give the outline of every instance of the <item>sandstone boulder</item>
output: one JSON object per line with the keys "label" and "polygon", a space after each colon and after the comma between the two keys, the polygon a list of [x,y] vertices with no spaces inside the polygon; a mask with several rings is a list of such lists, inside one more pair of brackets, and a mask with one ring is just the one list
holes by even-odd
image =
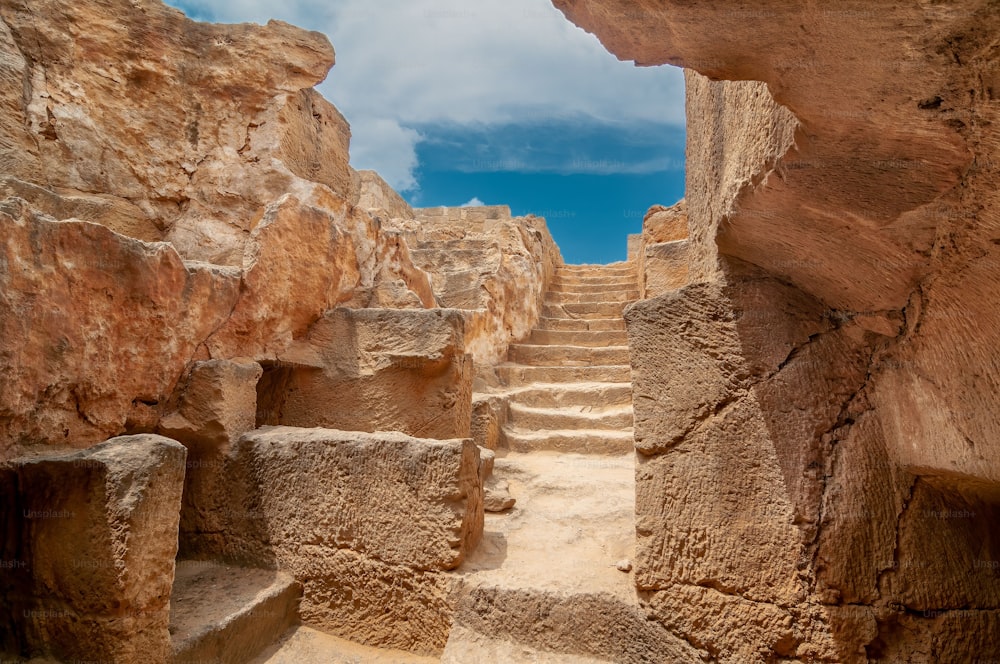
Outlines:
{"label": "sandstone boulder", "polygon": [[5,628],[0,637],[0,647],[8,652],[53,657],[65,662],[97,660],[126,664],[168,661],[170,653],[169,608],[177,545],[177,531],[185,463],[185,448],[160,436],[142,435],[117,438],[76,454],[20,459],[0,465],[0,490],[4,495],[0,510],[0,525],[8,536],[3,542],[1,559],[17,563],[3,567],[0,582],[3,590],[0,611]]}
{"label": "sandstone boulder", "polygon": [[180,396],[176,410],[160,420],[159,433],[190,446],[226,449],[243,434],[255,428],[257,385],[262,374],[262,367],[254,361],[209,360],[194,363],[183,387],[178,389]]}
{"label": "sandstone boulder", "polygon": [[674,205],[669,207],[658,205],[651,207],[644,217],[642,237],[647,243],[652,244],[680,241],[688,238],[688,217],[686,200],[683,199]]}

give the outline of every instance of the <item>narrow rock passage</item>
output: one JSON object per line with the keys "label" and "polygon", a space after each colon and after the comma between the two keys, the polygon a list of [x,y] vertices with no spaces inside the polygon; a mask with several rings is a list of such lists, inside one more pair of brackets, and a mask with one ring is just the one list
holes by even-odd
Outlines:
{"label": "narrow rock passage", "polygon": [[[525,343],[513,345],[498,373],[509,399],[509,417],[503,433],[507,447],[497,451],[493,473],[508,483],[517,503],[505,513],[487,513],[484,538],[477,550],[455,573],[458,588],[452,632],[440,661],[451,664],[482,662],[573,664],[628,662],[692,661],[694,651],[647,618],[640,606],[630,568],[635,542],[635,465],[629,356],[622,310],[639,296],[635,268],[630,262],[601,266],[564,266],[558,269],[547,296],[542,318]],[[300,628],[262,662],[313,661],[428,661],[419,657],[373,649],[359,655],[337,640],[321,641],[307,628]]]}
{"label": "narrow rock passage", "polygon": [[628,565],[634,549],[635,458],[633,440],[630,368],[622,309],[639,296],[633,264],[622,263],[605,266],[564,266],[559,269],[547,295],[542,319],[525,344],[514,345],[498,373],[509,389],[510,409],[505,437],[510,451],[498,453],[494,473],[507,482],[517,503],[509,513],[487,514],[484,542],[461,569],[465,582],[453,629],[442,660],[454,664],[477,661],[536,662],[661,661],[665,653],[677,652],[678,645],[662,629],[648,622],[640,609]]}

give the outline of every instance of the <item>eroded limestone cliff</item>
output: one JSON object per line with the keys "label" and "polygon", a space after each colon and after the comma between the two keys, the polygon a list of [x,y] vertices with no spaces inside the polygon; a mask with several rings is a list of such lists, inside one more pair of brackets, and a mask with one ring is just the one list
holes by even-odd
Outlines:
{"label": "eroded limestone cliff", "polygon": [[627,314],[636,390],[636,438],[642,457],[637,476],[638,581],[652,615],[711,657],[723,661],[962,661],[998,657],[1000,624],[999,542],[991,525],[998,516],[997,323],[997,253],[1000,86],[1000,10],[993,2],[931,3],[692,3],[667,0],[554,0],[572,21],[595,33],[615,55],[644,65],[673,64],[688,68],[689,285],[635,305]]}
{"label": "eroded limestone cliff", "polygon": [[[350,128],[338,111],[314,90],[335,61],[327,38],[274,20],[265,26],[200,24],[154,0],[9,0],[0,2],[0,427],[0,654],[118,662],[247,661],[299,618],[347,638],[429,654],[443,650],[454,609],[452,570],[474,549],[483,532],[483,476],[490,457],[469,439],[476,364],[485,378],[518,334],[527,335],[542,310],[547,281],[560,257],[542,219],[496,218],[474,230],[466,225],[483,212],[439,210],[434,232],[469,239],[471,253],[450,264],[418,254],[415,213],[387,184],[357,174],[348,164]],[[204,578],[240,580],[248,594],[241,617],[196,589]],[[473,297],[464,297],[455,275],[465,270]]]}

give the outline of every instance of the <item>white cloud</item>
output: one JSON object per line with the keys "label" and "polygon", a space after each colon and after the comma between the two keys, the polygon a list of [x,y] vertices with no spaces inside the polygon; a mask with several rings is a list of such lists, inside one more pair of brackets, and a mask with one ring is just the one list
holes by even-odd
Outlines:
{"label": "white cloud", "polygon": [[463,204],[461,207],[482,207],[486,204],[477,197],[474,197],[469,201]]}
{"label": "white cloud", "polygon": [[608,124],[668,123],[680,126],[684,123],[683,79],[679,70],[668,67],[645,69],[617,61],[592,37],[569,22],[546,0],[287,0],[276,5],[268,0],[170,0],[209,11],[217,20],[263,22],[272,16],[328,34],[337,52],[337,64],[319,90],[345,114],[354,128],[353,156],[356,166],[378,170],[391,184],[404,190],[415,186],[416,149],[420,125],[523,123],[581,116]]}
{"label": "white cloud", "polygon": [[372,117],[361,115],[352,122],[351,162],[355,168],[376,170],[391,185],[399,191],[413,191],[419,187],[414,174],[418,162],[416,146],[421,137],[418,131],[401,126],[397,119]]}

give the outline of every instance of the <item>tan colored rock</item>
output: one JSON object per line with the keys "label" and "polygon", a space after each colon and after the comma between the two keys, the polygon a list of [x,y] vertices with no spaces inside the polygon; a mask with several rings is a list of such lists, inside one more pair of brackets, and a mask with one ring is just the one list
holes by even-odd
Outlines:
{"label": "tan colored rock", "polygon": [[484,492],[484,509],[486,512],[497,513],[504,512],[512,508],[516,503],[516,499],[511,494],[509,482],[500,478],[489,476],[484,482],[483,490]]}
{"label": "tan colored rock", "polygon": [[[326,310],[337,305],[423,308],[435,304],[428,276],[413,265],[404,242],[355,205],[361,180],[348,166],[349,127],[339,113],[313,90],[334,62],[327,38],[278,22],[226,26],[199,24],[157,2],[112,0],[96,5],[71,5],[59,0],[21,0],[0,7],[0,51],[6,64],[0,79],[0,194],[23,198],[30,205],[11,215],[62,222],[29,250],[23,225],[4,224],[1,235],[13,271],[0,275],[8,315],[0,324],[6,338],[29,338],[0,362],[9,378],[0,390],[0,458],[16,445],[57,442],[82,447],[125,432],[154,431],[180,376],[193,360],[248,358],[273,361]],[[122,235],[116,236],[81,222],[93,222]],[[125,237],[173,244],[142,245]]]}
{"label": "tan colored rock", "polygon": [[401,565],[393,565],[343,549],[335,549],[318,556],[306,556],[294,562],[293,572],[302,579],[306,601],[299,607],[303,622],[329,633],[366,645],[398,649],[424,655],[439,655],[445,647],[454,615],[454,580],[445,574]]}
{"label": "tan colored rock", "polygon": [[[24,95],[19,114],[7,115],[2,131],[13,144],[34,143],[26,155],[13,160],[6,172],[24,180],[77,191],[109,194],[134,202],[154,225],[165,229],[187,259],[238,264],[249,225],[258,210],[293,187],[297,178],[321,182],[349,201],[356,199],[347,167],[347,123],[309,89],[324,78],[335,57],[326,38],[274,20],[267,25],[213,25],[193,22],[178,11],[153,1],[135,5],[123,0],[113,0],[103,5],[68,5],[58,0],[32,0],[6,5],[0,13],[10,33],[5,45],[20,71],[19,80],[9,80],[9,89]],[[86,35],[85,49],[73,35]],[[134,41],[142,46],[131,51],[125,46]],[[123,41],[122,27],[133,36]]]}
{"label": "tan colored rock", "polygon": [[425,441],[396,433],[364,433],[268,426],[244,436],[218,468],[216,501],[204,508],[210,520],[195,525],[201,529],[181,534],[192,555],[219,557],[286,570],[303,584],[302,617],[307,623],[339,635],[373,645],[403,648],[425,653],[440,652],[446,639],[452,608],[449,597],[452,581],[439,573],[457,567],[475,547],[483,532],[483,508],[478,449],[470,440]]}
{"label": "tan colored rock", "polygon": [[[823,489],[817,482],[834,463],[831,439],[850,416],[849,403],[865,380],[865,366],[878,336],[851,322],[838,326],[822,317],[823,308],[800,292],[753,270],[732,266],[725,284],[694,284],[672,294],[635,304],[627,313],[634,379],[637,448],[651,456],[637,470],[637,522],[636,585],[652,591],[650,610],[668,627],[684,625],[706,650],[717,653],[721,661],[761,661],[776,655],[792,655],[801,647],[834,661],[831,630],[820,612],[806,609],[829,596],[809,597],[826,555],[875,571],[872,561],[820,546],[817,560],[812,541],[837,513],[822,507]],[[675,593],[684,588],[713,588],[703,599],[726,625],[746,625],[745,613],[777,606],[799,606],[799,612],[784,612],[735,640],[702,630],[696,614],[678,614],[659,592]],[[816,431],[831,432],[830,438],[816,439]]]}
{"label": "tan colored rock", "polygon": [[403,233],[410,247],[413,261],[430,275],[439,306],[475,311],[468,328],[467,348],[480,368],[493,366],[505,356],[509,344],[528,335],[540,316],[542,299],[556,266],[562,264],[562,258],[542,218],[535,217],[513,218],[507,206],[485,206],[468,208],[432,208],[416,210],[416,220],[393,219],[392,225]]}
{"label": "tan colored rock", "polygon": [[[196,531],[210,523],[220,528],[219,518],[213,511],[217,506],[220,474],[226,454],[241,435],[256,428],[258,384],[263,372],[260,364],[250,361],[209,360],[195,363],[179,388],[174,410],[160,420],[157,432],[181,442],[188,449],[180,523],[181,534]],[[190,544],[183,535],[179,544],[182,557],[186,555]]]}
{"label": "tan colored rock", "polygon": [[29,183],[9,176],[0,178],[0,196],[23,198],[36,210],[57,220],[76,219],[100,224],[122,235],[149,242],[162,241],[164,229],[148,218],[141,208],[125,199],[106,194],[88,194],[69,191],[60,192],[46,187]]}
{"label": "tan colored rock", "polygon": [[688,239],[688,217],[686,200],[683,199],[673,206],[667,207],[659,205],[651,207],[644,218],[642,237],[649,244],[655,244],[679,241]]}
{"label": "tan colored rock", "polygon": [[177,545],[177,531],[185,463],[185,448],[157,435],[119,437],[77,454],[20,459],[0,465],[0,489],[5,493],[0,518],[8,535],[0,559],[17,563],[3,568],[0,578],[5,589],[0,609],[7,627],[0,638],[0,650],[50,655],[61,661],[98,660],[126,664],[168,661],[170,653],[169,607]]}
{"label": "tan colored rock", "polygon": [[470,435],[480,447],[490,450],[496,450],[502,445],[502,430],[507,421],[508,409],[507,398],[501,395],[489,394],[473,394],[472,401],[471,426]]}
{"label": "tan colored rock", "polygon": [[176,410],[163,418],[159,424],[159,432],[188,446],[209,447],[225,450],[243,434],[255,428],[257,392],[257,385],[262,373],[262,367],[255,362],[249,361],[210,360],[194,363],[184,386],[178,390],[180,395]]}
{"label": "tan colored rock", "polygon": [[[239,483],[230,487],[234,497],[249,499],[257,514],[234,512],[227,538],[219,542],[228,554],[255,560],[290,560],[311,550],[312,533],[322,534],[319,544],[331,548],[348,548],[357,553],[388,563],[429,570],[454,569],[480,539],[482,528],[482,504],[477,447],[469,440],[432,441],[389,432],[369,433],[288,427],[266,427],[245,435],[227,458],[227,477]],[[208,532],[203,535],[213,541],[216,533]]]}
{"label": "tan colored rock", "polygon": [[243,275],[240,298],[226,324],[212,338],[210,346],[214,355],[223,357],[246,356],[262,358],[275,355],[289,346],[294,337],[304,334],[319,312],[332,308],[351,297],[360,278],[356,248],[338,224],[334,214],[347,215],[344,205],[336,212],[302,203],[288,194],[274,203],[251,235],[242,263]]}
{"label": "tan colored rock", "polygon": [[215,661],[219,664],[239,664],[255,661],[259,653],[268,649],[288,631],[298,624],[298,607],[302,590],[300,584],[286,573],[271,569],[237,567],[206,561],[178,559],[171,596],[170,627],[174,663]]}
{"label": "tan colored rock", "polygon": [[5,455],[14,455],[18,446],[49,445],[87,446],[127,430],[152,430],[158,418],[158,408],[167,401],[199,345],[224,321],[237,296],[239,277],[224,269],[184,263],[170,245],[129,239],[96,224],[78,221],[57,222],[35,212],[19,199],[7,199],[0,207],[4,239],[0,249],[0,299],[0,338],[20,341],[0,355],[0,364],[6,379],[0,387],[0,443]]}
{"label": "tan colored rock", "polygon": [[[777,338],[764,341],[737,321],[737,346],[722,342],[731,333],[726,309],[688,309],[704,341],[694,341],[668,316],[669,296],[634,308],[630,324],[637,384],[665,410],[662,416],[637,399],[637,428],[644,428],[644,445],[663,454],[650,461],[650,487],[702,486],[698,467],[672,465],[670,445],[710,450],[709,430],[732,442],[709,452],[700,465],[728,474],[736,446],[759,445],[759,461],[741,468],[766,501],[788,502],[799,537],[777,546],[776,559],[794,559],[808,591],[794,602],[792,651],[775,626],[752,622],[766,607],[731,603],[728,586],[704,614],[686,599],[656,607],[674,588],[655,592],[651,614],[688,637],[719,649],[719,660],[764,661],[783,656],[800,661],[957,661],[998,656],[996,647],[966,636],[989,628],[999,607],[996,580],[974,561],[1000,558],[994,538],[985,538],[998,485],[993,351],[996,331],[994,230],[1000,205],[996,184],[997,53],[987,36],[1000,31],[1000,15],[984,0],[950,6],[869,7],[843,1],[822,8],[776,2],[745,9],[661,0],[555,0],[571,19],[596,33],[617,56],[647,64],[668,62],[687,66],[688,115],[687,184],[692,282],[711,281],[731,293],[743,290],[748,276],[731,272],[735,258],[756,265],[787,288],[748,308],[732,295],[734,311],[761,312]],[[679,572],[691,568],[713,581],[732,572],[732,564],[722,559],[706,564],[701,552],[666,520],[645,527],[653,541],[675,543],[649,548],[640,565]],[[676,503],[678,515],[706,509],[696,493],[652,490],[640,493],[639,515]],[[767,355],[781,347],[788,317],[816,331],[773,369]],[[749,363],[758,416],[733,424],[733,414],[749,405],[730,377]],[[680,355],[695,386],[708,385],[710,397],[687,396],[664,357]],[[772,514],[758,528],[765,534],[785,519]],[[821,306],[801,309],[803,296]],[[767,479],[780,467],[781,482]]]}
{"label": "tan colored rock", "polygon": [[642,298],[652,298],[680,288],[689,283],[692,248],[688,241],[688,218],[686,200],[682,200],[670,208],[660,205],[652,206],[644,218],[642,234],[636,237],[635,261],[638,267],[640,294]]}
{"label": "tan colored rock", "polygon": [[687,240],[674,241],[644,246],[641,269],[642,281],[642,297],[647,298],[655,297],[683,287],[690,282],[690,246]]}
{"label": "tan colored rock", "polygon": [[415,213],[411,206],[375,171],[367,170],[358,171],[360,182],[360,197],[358,206],[369,211],[379,217],[389,219],[415,219]]}
{"label": "tan colored rock", "polygon": [[416,436],[445,439],[470,436],[473,360],[466,354],[464,342],[465,318],[462,312],[451,310],[354,310],[342,308],[327,313],[310,328],[309,336],[268,368],[267,384],[261,383],[260,423],[333,428],[355,431],[399,431]]}

